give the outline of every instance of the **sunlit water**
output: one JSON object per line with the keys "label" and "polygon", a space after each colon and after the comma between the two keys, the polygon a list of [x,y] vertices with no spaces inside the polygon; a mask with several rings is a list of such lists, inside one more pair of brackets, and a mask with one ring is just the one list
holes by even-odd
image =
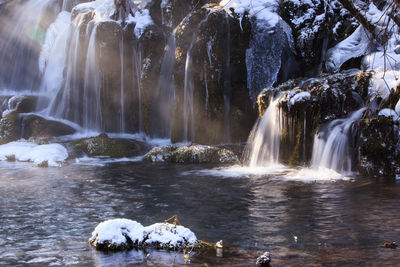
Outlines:
{"label": "sunlit water", "polygon": [[114,265],[151,266],[176,266],[182,263],[182,254],[150,251],[133,251],[114,253],[103,253],[90,247],[87,240],[96,225],[103,220],[121,217],[136,220],[145,225],[158,222],[177,214],[182,224],[193,230],[200,239],[213,243],[221,239],[234,247],[224,252],[224,258],[217,258],[213,252],[192,257],[192,266],[202,266],[207,263],[211,266],[252,266],[259,252],[267,250],[271,252],[274,266],[328,265],[332,264],[354,266],[395,266],[400,260],[399,250],[383,249],[382,243],[400,240],[400,212],[400,186],[395,182],[390,183],[361,177],[326,179],[318,179],[318,172],[311,173],[306,170],[293,170],[280,166],[276,168],[257,169],[195,165],[170,165],[125,161],[80,159],[60,168],[38,168],[26,163],[0,163],[0,266],[31,265],[36,266],[53,265],[100,266]]}

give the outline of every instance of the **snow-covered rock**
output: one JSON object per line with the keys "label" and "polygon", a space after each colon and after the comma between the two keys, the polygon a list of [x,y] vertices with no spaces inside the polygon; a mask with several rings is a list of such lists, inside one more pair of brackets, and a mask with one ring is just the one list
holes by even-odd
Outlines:
{"label": "snow-covered rock", "polygon": [[167,249],[176,250],[181,248],[190,247],[196,245],[197,239],[194,233],[189,229],[180,225],[176,225],[167,223],[157,223],[144,228],[144,244],[153,247],[160,249]]}
{"label": "snow-covered rock", "polygon": [[13,142],[6,144],[0,146],[0,160],[9,160],[26,161],[33,162],[36,164],[41,164],[47,163],[48,166],[59,166],[61,162],[65,161],[68,157],[68,153],[65,147],[59,144],[54,144],[38,145],[34,143],[22,141],[17,142]]}
{"label": "snow-covered rock", "polygon": [[95,228],[89,241],[91,245],[99,249],[108,250],[120,250],[136,248],[142,248],[149,247],[158,249],[177,250],[182,250],[186,248],[197,248],[201,246],[194,233],[189,229],[183,226],[166,223],[157,223],[146,227],[135,221],[127,219],[113,219],[101,223]]}
{"label": "snow-covered rock", "polygon": [[126,219],[115,219],[101,222],[94,230],[90,239],[89,238],[89,243],[93,246],[100,249],[109,249],[113,250],[122,249],[127,249],[131,248],[136,244],[142,243],[144,238],[144,227],[138,222]]}
{"label": "snow-covered rock", "polygon": [[311,94],[308,92],[301,92],[294,95],[294,96],[290,98],[290,99],[288,104],[289,110],[291,106],[296,104],[297,103],[302,103],[311,99]]}
{"label": "snow-covered rock", "polygon": [[393,121],[397,121],[399,120],[399,116],[395,111],[391,109],[386,108],[381,110],[380,110],[378,114],[378,116],[392,117]]}
{"label": "snow-covered rock", "polygon": [[355,58],[363,56],[371,52],[371,45],[370,38],[364,29],[360,25],[353,34],[338,44],[334,47],[328,50],[326,65],[327,69],[333,71],[339,71],[340,67],[347,61],[352,58]]}
{"label": "snow-covered rock", "polygon": [[389,70],[385,71],[380,70],[376,70],[373,75],[371,81],[371,86],[369,89],[369,94],[372,96],[378,96],[384,99],[386,99],[389,97],[391,90],[395,90],[397,86],[400,86],[400,71]]}

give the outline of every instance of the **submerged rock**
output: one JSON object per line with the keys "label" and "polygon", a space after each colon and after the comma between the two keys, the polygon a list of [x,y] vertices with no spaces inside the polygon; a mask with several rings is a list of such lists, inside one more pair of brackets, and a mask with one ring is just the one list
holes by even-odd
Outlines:
{"label": "submerged rock", "polygon": [[185,249],[194,249],[201,248],[202,244],[197,239],[194,233],[189,229],[183,226],[166,223],[158,223],[145,227],[138,222],[126,219],[113,219],[101,223],[95,228],[89,241],[90,244],[100,250],[118,250],[150,248],[181,251]]}
{"label": "submerged rock", "polygon": [[171,145],[172,146],[157,147],[153,148],[145,157],[144,160],[154,162],[181,163],[238,163],[239,161],[238,157],[231,151],[224,148],[215,147],[203,145],[199,145],[181,146],[179,147]]}
{"label": "submerged rock", "polygon": [[89,156],[91,157],[102,156],[114,158],[119,158],[137,156],[142,154],[149,149],[148,145],[142,142],[136,140],[115,138],[109,138],[106,134],[102,134],[96,137],[94,137],[81,139],[73,142],[70,144],[74,147],[81,150]]}

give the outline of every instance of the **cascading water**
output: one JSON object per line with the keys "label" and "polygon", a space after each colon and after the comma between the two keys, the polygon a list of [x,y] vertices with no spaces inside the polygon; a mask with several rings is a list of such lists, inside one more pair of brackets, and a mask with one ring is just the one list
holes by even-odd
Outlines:
{"label": "cascading water", "polygon": [[155,97],[153,103],[154,103],[152,108],[153,112],[152,121],[152,135],[158,137],[167,138],[171,138],[171,124],[175,99],[174,80],[174,74],[173,76],[175,61],[175,57],[176,43],[175,36],[176,28],[172,33],[168,39],[167,45],[165,47],[161,68],[159,80]]}
{"label": "cascading water", "polygon": [[[136,83],[138,99],[138,128],[139,132],[143,132],[142,113],[142,104],[141,85],[142,65],[142,45],[139,41],[136,46],[135,48],[134,46],[132,53],[133,57],[132,60],[134,67],[135,71],[133,77],[137,78],[136,79]],[[132,83],[135,84],[135,81]]]}
{"label": "cascading water", "polygon": [[244,154],[244,159],[248,167],[266,167],[279,164],[279,153],[280,141],[282,130],[282,117],[278,106],[279,102],[279,97],[271,100],[267,109],[262,117],[258,119],[249,137],[247,145]]}
{"label": "cascading water", "polygon": [[124,101],[125,95],[125,59],[124,61],[125,55],[124,40],[124,36],[122,33],[122,37],[120,41],[120,51],[121,71],[121,83],[120,102],[121,109],[120,118],[120,131],[121,133],[125,133],[125,105]]}
{"label": "cascading water", "polygon": [[313,169],[324,168],[331,169],[342,174],[350,173],[353,169],[352,162],[352,157],[353,155],[351,147],[351,139],[350,139],[354,123],[360,120],[366,108],[363,108],[352,113],[348,118],[335,120],[329,123],[324,131],[317,133],[314,138],[314,144],[311,165]]}
{"label": "cascading water", "polygon": [[225,137],[225,141],[230,142],[230,99],[232,91],[231,80],[231,68],[230,64],[231,48],[231,38],[230,27],[229,16],[226,12],[226,19],[225,19],[227,30],[226,48],[224,76],[224,123]]}
{"label": "cascading water", "polygon": [[40,46],[44,40],[45,31],[50,22],[53,20],[59,10],[57,10],[57,5],[53,5],[55,0],[30,0],[13,10],[12,18],[9,18],[1,28],[0,51],[0,60],[3,64],[0,68],[0,84],[2,90],[21,91],[31,91],[36,89],[39,85],[39,72],[37,64],[40,51]]}
{"label": "cascading water", "polygon": [[192,49],[197,37],[197,34],[202,25],[207,22],[209,14],[207,14],[205,18],[201,21],[195,30],[192,36],[192,40],[189,47],[187,51],[185,67],[184,92],[184,106],[183,110],[184,128],[184,141],[194,140],[194,84],[192,74]]}

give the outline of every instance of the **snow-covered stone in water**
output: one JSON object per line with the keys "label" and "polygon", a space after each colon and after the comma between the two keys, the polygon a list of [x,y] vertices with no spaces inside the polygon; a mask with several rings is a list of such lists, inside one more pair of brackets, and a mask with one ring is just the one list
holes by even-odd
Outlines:
{"label": "snow-covered stone in water", "polygon": [[371,49],[371,45],[370,38],[361,25],[354,32],[354,33],[334,47],[328,50],[327,56],[326,67],[328,70],[335,71],[339,71],[341,66],[350,59],[360,57],[365,55],[369,53]]}
{"label": "snow-covered stone in water", "polygon": [[378,116],[392,117],[393,121],[395,121],[399,120],[399,116],[395,111],[391,109],[386,108],[379,111]]}
{"label": "snow-covered stone in water", "polygon": [[38,145],[34,143],[28,142],[13,142],[6,144],[0,146],[0,160],[9,160],[11,157],[17,161],[26,161],[33,162],[36,164],[40,164],[47,163],[48,166],[59,166],[61,162],[65,161],[68,157],[68,153],[65,147],[59,144]]}
{"label": "snow-covered stone in water", "polygon": [[113,219],[101,223],[95,228],[89,241],[91,245],[99,249],[122,250],[126,249],[130,249],[138,246],[138,244],[142,243],[144,239],[144,227],[138,222],[127,219]]}
{"label": "snow-covered stone in water", "polygon": [[189,229],[180,225],[176,225],[167,223],[157,223],[144,228],[145,238],[144,245],[150,246],[154,248],[163,249],[177,250],[181,250],[185,248],[192,247],[197,245],[197,239],[194,233]]}
{"label": "snow-covered stone in water", "polygon": [[102,250],[122,250],[135,248],[139,249],[148,247],[150,248],[172,250],[197,249],[202,247],[201,243],[199,243],[194,233],[189,229],[183,226],[166,223],[158,223],[145,227],[135,221],[127,219],[115,219],[101,222],[94,230],[89,240],[90,245]]}
{"label": "snow-covered stone in water", "polygon": [[294,95],[294,96],[290,98],[288,105],[289,108],[294,105],[297,104],[303,103],[311,99],[311,94],[308,92],[301,92]]}

